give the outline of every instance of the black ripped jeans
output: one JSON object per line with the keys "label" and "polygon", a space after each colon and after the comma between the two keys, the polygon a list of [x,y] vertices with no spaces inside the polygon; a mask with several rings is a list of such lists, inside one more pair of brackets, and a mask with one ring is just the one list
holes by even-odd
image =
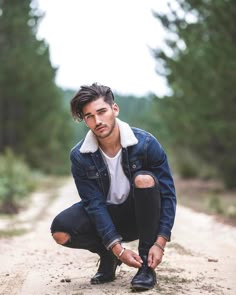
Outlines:
{"label": "black ripped jeans", "polygon": [[[143,171],[138,174],[147,174],[153,176],[155,182],[155,186],[146,188],[134,188],[130,193],[127,199],[124,203],[116,205],[110,204],[106,205],[118,233],[122,236],[124,242],[127,242],[139,239],[139,255],[146,255],[156,239],[158,232],[160,217],[160,213],[161,203],[159,186],[158,182],[150,172]],[[82,204],[82,202],[78,202],[65,210],[55,217],[52,223],[51,228],[52,234],[56,232],[63,232],[69,234],[70,238],[63,246],[81,249],[86,249],[90,251],[101,255],[107,251],[96,231],[96,230]]]}

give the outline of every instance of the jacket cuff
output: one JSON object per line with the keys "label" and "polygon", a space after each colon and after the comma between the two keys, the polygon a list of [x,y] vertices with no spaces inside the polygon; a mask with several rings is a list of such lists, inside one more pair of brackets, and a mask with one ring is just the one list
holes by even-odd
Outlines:
{"label": "jacket cuff", "polygon": [[168,241],[172,240],[171,239],[171,232],[168,227],[163,226],[163,227],[160,228],[157,236],[161,236],[163,237]]}
{"label": "jacket cuff", "polygon": [[122,241],[122,237],[120,236],[119,236],[114,239],[105,244],[104,244],[107,250],[110,250],[113,245],[118,242],[121,242]]}

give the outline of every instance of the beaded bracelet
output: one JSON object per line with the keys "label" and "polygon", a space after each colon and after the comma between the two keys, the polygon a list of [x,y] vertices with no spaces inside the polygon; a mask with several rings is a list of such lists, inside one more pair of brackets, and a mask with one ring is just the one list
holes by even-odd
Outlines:
{"label": "beaded bracelet", "polygon": [[163,254],[165,250],[163,246],[162,246],[157,242],[156,242],[153,244],[163,251]]}

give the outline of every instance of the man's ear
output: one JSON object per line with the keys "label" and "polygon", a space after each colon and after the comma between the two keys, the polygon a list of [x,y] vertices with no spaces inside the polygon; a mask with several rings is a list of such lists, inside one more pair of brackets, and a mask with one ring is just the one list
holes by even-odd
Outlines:
{"label": "man's ear", "polygon": [[119,114],[119,107],[115,102],[112,107],[115,115],[117,117]]}

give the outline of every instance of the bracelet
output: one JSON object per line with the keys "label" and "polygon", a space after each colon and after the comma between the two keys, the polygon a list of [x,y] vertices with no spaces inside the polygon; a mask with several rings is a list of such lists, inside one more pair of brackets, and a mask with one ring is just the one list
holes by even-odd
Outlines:
{"label": "bracelet", "polygon": [[156,242],[153,244],[163,251],[163,254],[165,250],[163,246],[162,246],[157,242]]}
{"label": "bracelet", "polygon": [[123,248],[119,254],[118,255],[118,259],[120,259],[120,258],[123,254],[125,252],[126,248]]}

